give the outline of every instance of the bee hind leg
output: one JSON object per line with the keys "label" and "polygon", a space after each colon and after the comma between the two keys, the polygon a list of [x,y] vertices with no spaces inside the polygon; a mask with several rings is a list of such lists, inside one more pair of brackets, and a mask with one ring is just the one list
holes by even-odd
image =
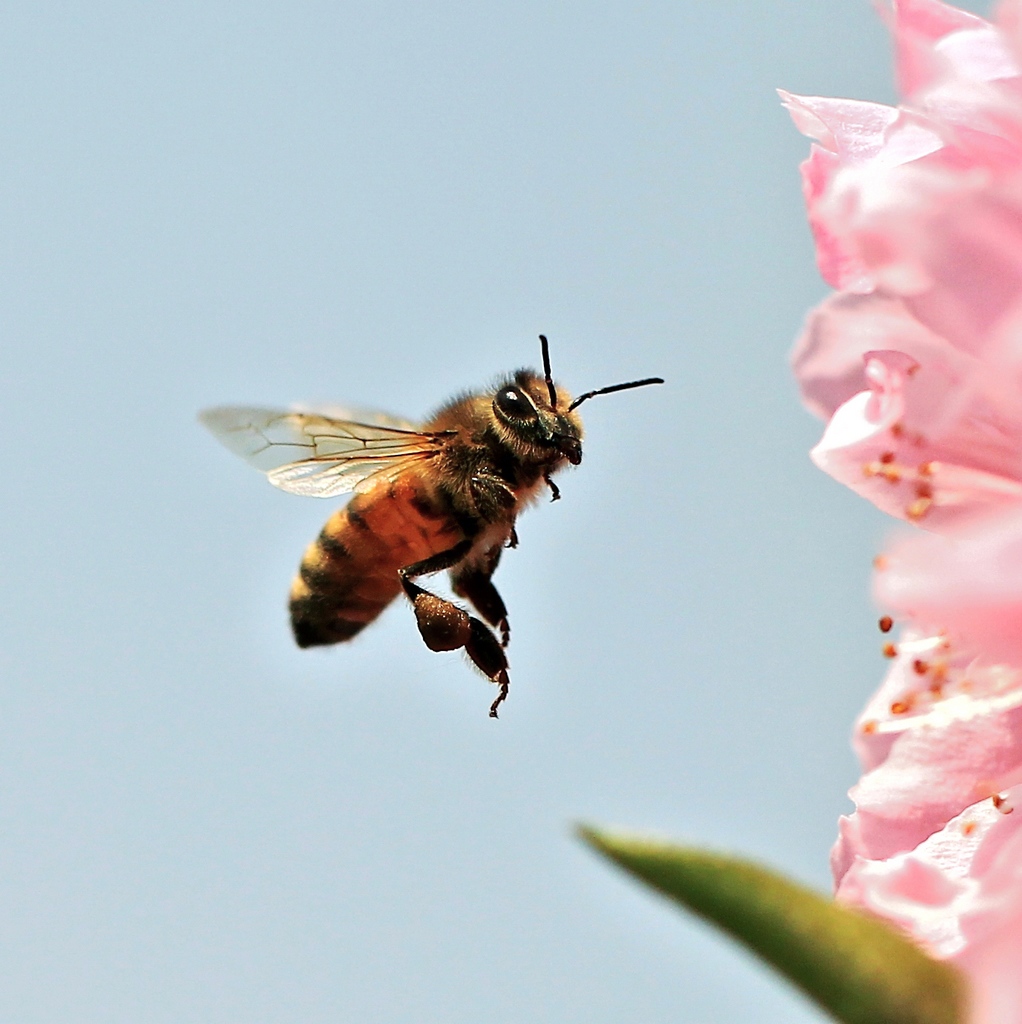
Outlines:
{"label": "bee hind leg", "polygon": [[490,707],[490,717],[497,717],[496,707],[506,698],[509,685],[507,660],[502,647],[493,633],[480,621],[452,603],[431,593],[413,582],[413,578],[450,568],[458,563],[470,549],[472,543],[466,540],[447,551],[400,569],[399,574],[402,586],[413,606],[419,631],[427,647],[435,651],[465,649],[467,655],[480,671],[501,688],[499,696]]}
{"label": "bee hind leg", "polygon": [[500,673],[500,677],[496,681],[500,687],[500,693],[491,705],[489,712],[489,716],[493,718],[498,718],[497,707],[507,698],[509,687],[509,680],[506,669]]}
{"label": "bee hind leg", "polygon": [[486,621],[491,626],[499,630],[501,634],[501,647],[507,647],[510,634],[507,609],[491,578],[500,554],[500,548],[496,548],[496,557],[492,559],[491,564],[485,567],[476,566],[460,569],[451,575],[452,587],[455,594],[468,600]]}
{"label": "bee hind leg", "polygon": [[508,663],[503,649],[492,632],[479,620],[473,617],[470,621],[470,634],[465,646],[466,653],[483,674],[500,686],[500,693],[490,706],[489,717],[498,718],[497,708],[507,697],[509,688]]}

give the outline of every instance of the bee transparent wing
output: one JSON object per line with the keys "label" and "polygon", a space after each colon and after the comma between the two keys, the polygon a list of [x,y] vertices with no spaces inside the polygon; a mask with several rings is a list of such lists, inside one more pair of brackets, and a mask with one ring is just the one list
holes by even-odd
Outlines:
{"label": "bee transparent wing", "polygon": [[348,421],[373,426],[379,426],[412,432],[418,431],[418,425],[408,420],[379,410],[322,402],[314,403],[298,403],[291,406],[291,411],[314,416],[343,421]]}
{"label": "bee transparent wing", "polygon": [[305,496],[331,497],[353,491],[364,481],[379,473],[396,474],[410,464],[433,457],[442,447],[442,435],[375,423],[365,423],[310,413],[241,407],[220,407],[200,413],[200,420],[227,448],[264,473],[273,485],[288,492]]}

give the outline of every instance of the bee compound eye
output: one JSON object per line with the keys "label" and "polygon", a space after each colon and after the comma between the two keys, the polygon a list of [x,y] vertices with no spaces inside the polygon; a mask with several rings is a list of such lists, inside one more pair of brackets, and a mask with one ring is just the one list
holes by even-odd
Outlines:
{"label": "bee compound eye", "polygon": [[500,390],[495,397],[494,403],[498,410],[506,416],[515,419],[522,420],[535,418],[537,414],[534,405],[518,387],[507,387]]}

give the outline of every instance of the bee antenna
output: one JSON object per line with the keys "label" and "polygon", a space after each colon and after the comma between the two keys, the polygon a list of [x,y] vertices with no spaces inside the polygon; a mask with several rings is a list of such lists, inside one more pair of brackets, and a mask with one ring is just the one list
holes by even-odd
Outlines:
{"label": "bee antenna", "polygon": [[568,408],[568,412],[572,411],[585,401],[596,396],[656,384],[661,384],[665,383],[664,379],[657,377],[643,379],[601,388],[583,394],[574,400]]}
{"label": "bee antenna", "polygon": [[546,384],[548,389],[551,407],[555,412],[557,409],[557,399],[555,386],[552,380],[548,341],[545,335],[540,334],[539,339],[541,343],[543,363]]}

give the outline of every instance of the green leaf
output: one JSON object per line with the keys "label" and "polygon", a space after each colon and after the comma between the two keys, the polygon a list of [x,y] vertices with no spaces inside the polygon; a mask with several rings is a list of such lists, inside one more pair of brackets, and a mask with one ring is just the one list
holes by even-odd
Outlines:
{"label": "green leaf", "polygon": [[590,845],[656,889],[732,935],[805,992],[836,1019],[849,1024],[960,1024],[964,1019],[964,980],[956,970],[931,958],[884,923],[844,907],[772,871],[747,860],[627,834],[580,827],[579,833]]}

